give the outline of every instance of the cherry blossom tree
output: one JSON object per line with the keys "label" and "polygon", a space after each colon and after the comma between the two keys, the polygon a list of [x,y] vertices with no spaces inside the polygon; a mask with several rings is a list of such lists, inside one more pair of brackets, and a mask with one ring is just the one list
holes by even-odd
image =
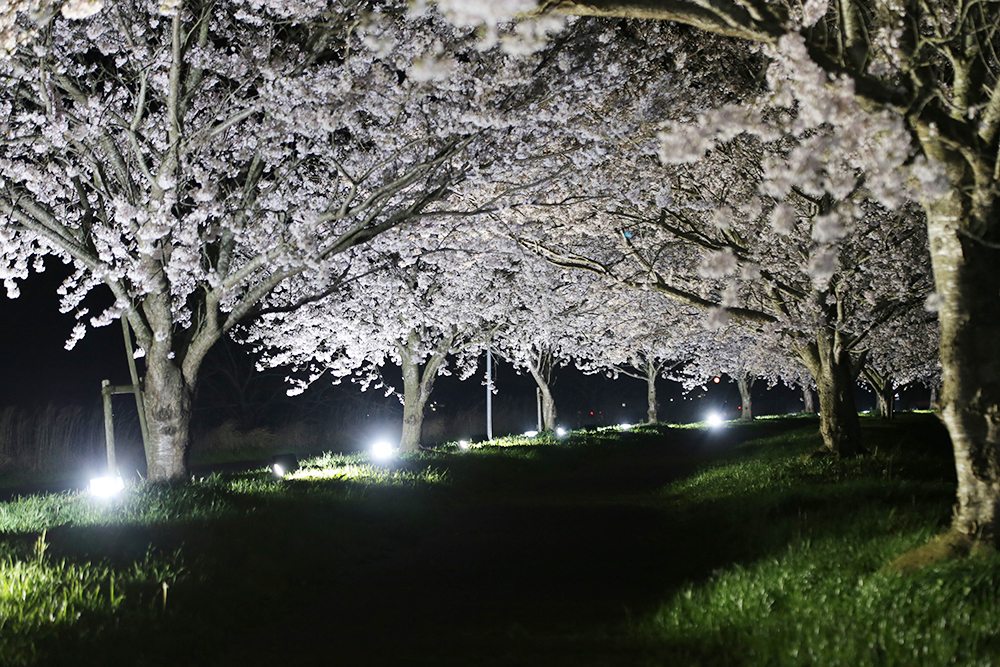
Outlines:
{"label": "cherry blossom tree", "polygon": [[937,353],[938,329],[936,317],[922,309],[913,309],[872,334],[867,343],[868,349],[863,370],[863,378],[876,394],[878,411],[883,418],[890,419],[894,417],[894,397],[900,387],[913,383],[936,386],[940,377],[940,365]]}
{"label": "cherry blossom tree", "polygon": [[519,262],[508,292],[503,320],[493,337],[495,349],[516,368],[530,374],[535,381],[541,396],[543,430],[554,431],[557,427],[557,409],[552,390],[555,369],[571,363],[581,341],[586,339],[592,330],[590,316],[593,305],[588,302],[590,284],[527,254]]}
{"label": "cherry blossom tree", "polygon": [[[595,82],[596,99],[585,101],[601,109],[600,125],[575,117],[570,129],[588,138],[591,149],[577,152],[556,188],[551,183],[543,196],[522,203],[535,208],[529,217],[521,210],[514,216],[542,223],[543,232],[522,223],[517,233],[525,244],[563,266],[587,269],[631,286],[655,290],[688,305],[708,310],[712,325],[722,325],[732,316],[756,325],[759,335],[795,334],[799,357],[815,374],[822,405],[824,442],[829,451],[848,454],[859,450],[860,430],[851,390],[860,365],[853,349],[878,322],[890,316],[900,296],[892,278],[882,281],[888,292],[879,296],[867,289],[866,296],[879,313],[866,321],[856,303],[846,310],[837,299],[850,291],[848,276],[857,281],[862,270],[837,271],[853,257],[862,257],[871,228],[902,200],[899,180],[906,171],[905,129],[891,118],[880,117],[862,127],[822,128],[829,114],[800,123],[781,98],[748,110],[734,103],[706,115],[695,132],[688,129],[685,118],[701,99],[720,105],[729,100],[756,99],[761,91],[752,74],[756,57],[741,48],[742,63],[733,50],[712,41],[711,79],[674,76],[692,53],[700,57],[709,49],[681,31],[657,31],[633,21],[630,29],[606,38],[609,49],[631,56],[670,35],[672,57],[655,62],[645,61],[632,72],[636,80],[626,96],[604,81]],[[892,167],[880,178],[858,178],[857,169],[870,166],[873,153]],[[657,147],[652,124],[642,122],[652,108],[671,123]],[[778,269],[760,269],[771,262],[770,239],[797,236],[783,247]],[[842,256],[840,242],[865,218],[863,240]],[[616,229],[622,248],[588,249],[584,246]],[[703,162],[690,168],[665,171],[655,159],[671,163]],[[655,106],[654,100],[666,93],[681,103],[671,109]],[[908,285],[915,288],[924,263],[918,261]],[[742,291],[729,277],[735,270],[749,286]],[[897,270],[907,260],[894,251]],[[752,140],[737,139],[743,132],[757,136]],[[668,82],[654,86],[646,77]],[[933,170],[927,170],[927,182],[934,182]],[[735,303],[750,298],[750,307]],[[912,223],[912,210],[902,216]],[[700,264],[698,275],[689,269]]]}
{"label": "cherry blossom tree", "polygon": [[[795,8],[783,3],[746,3],[724,0],[707,5],[693,0],[644,3],[627,0],[604,0],[593,3],[555,0],[543,4],[544,8],[567,13],[630,16],[683,22],[706,30],[764,43],[791,75],[793,95],[804,110],[831,112],[830,121],[849,128],[864,118],[893,118],[903,127],[917,156],[913,177],[925,183],[920,194],[926,214],[939,310],[942,377],[940,413],[953,442],[959,482],[958,505],[949,534],[940,543],[946,552],[966,552],[975,541],[995,546],[998,539],[997,515],[1000,504],[1000,467],[998,460],[1000,405],[1000,354],[992,342],[1000,328],[1000,277],[994,269],[1000,256],[1000,225],[994,212],[998,202],[996,179],[1000,130],[1000,95],[991,54],[996,47],[995,27],[1000,9],[994,4],[968,0],[901,3],[872,0],[813,0]],[[889,172],[877,153],[868,176]]]}
{"label": "cherry blossom tree", "polygon": [[[335,382],[352,375],[365,391],[372,386],[397,394],[404,406],[400,450],[411,453],[419,448],[424,413],[437,377],[453,373],[466,380],[476,370],[478,358],[494,330],[504,318],[512,274],[510,259],[497,253],[485,253],[448,245],[449,238],[417,239],[411,234],[405,257],[394,251],[401,245],[386,237],[373,242],[371,248],[382,261],[335,293],[286,312],[279,307],[264,315],[250,328],[246,338],[264,350],[262,364],[289,368],[295,393],[326,376]],[[402,370],[402,392],[388,384],[383,371],[388,363]]]}
{"label": "cherry blossom tree", "polygon": [[[662,180],[646,179],[650,189],[627,191],[616,200],[580,204],[575,213],[578,224],[538,225],[525,231],[523,242],[560,266],[586,270],[630,287],[655,291],[677,302],[707,311],[707,326],[720,328],[733,319],[752,329],[756,347],[789,347],[814,376],[820,398],[821,429],[826,451],[849,455],[860,450],[860,428],[852,390],[861,365],[861,345],[873,329],[924,297],[930,288],[922,217],[911,206],[892,213],[875,202],[846,165],[827,165],[823,176],[836,186],[840,200],[820,192],[786,187],[787,175],[776,166],[803,146],[777,137],[779,145],[762,152],[762,144],[735,138],[697,162],[660,172]],[[573,216],[571,208],[559,213]]]}
{"label": "cherry blossom tree", "polygon": [[703,331],[700,335],[691,337],[687,346],[691,359],[673,374],[673,378],[681,382],[688,391],[725,374],[736,382],[741,398],[740,417],[741,421],[752,421],[754,417],[752,390],[757,381],[762,380],[772,387],[780,382],[787,384],[795,381],[804,370],[796,359],[796,355],[787,345],[782,346],[780,337],[763,337],[737,324],[732,324],[713,331]]}
{"label": "cherry blossom tree", "polygon": [[574,360],[578,368],[588,373],[604,373],[613,379],[623,375],[643,381],[647,388],[647,422],[653,424],[658,423],[657,379],[671,377],[671,371],[692,357],[691,344],[693,335],[700,333],[701,317],[696,310],[677,306],[652,293],[625,289],[615,286],[607,286],[596,306],[588,312],[589,326],[574,346]]}
{"label": "cherry blossom tree", "polygon": [[78,21],[101,3],[70,2],[47,19],[31,41],[14,40],[0,64],[2,126],[0,145],[0,274],[11,296],[40,256],[53,255],[78,269],[64,287],[63,308],[79,317],[71,343],[85,333],[88,313],[81,300],[99,284],[111,289],[114,305],[88,320],[93,327],[127,316],[146,360],[145,392],[151,430],[148,480],[169,481],[186,478],[185,456],[192,397],[203,355],[221,335],[257,311],[270,293],[283,303],[307,301],[349,277],[366,244],[385,232],[432,213],[439,218],[470,208],[443,204],[458,181],[485,183],[490,164],[503,171],[504,160],[472,159],[505,110],[514,110],[536,83],[526,76],[540,64],[484,54],[473,30],[452,28],[433,12],[410,14],[406,3],[385,3],[368,12],[364,3],[323,4],[244,1],[200,2],[125,0]]}

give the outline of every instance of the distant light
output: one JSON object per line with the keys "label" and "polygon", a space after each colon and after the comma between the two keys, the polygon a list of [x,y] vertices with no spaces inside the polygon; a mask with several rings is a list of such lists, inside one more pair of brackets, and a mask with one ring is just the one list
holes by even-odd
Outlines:
{"label": "distant light", "polygon": [[89,490],[91,494],[100,497],[110,497],[115,495],[124,489],[124,482],[120,476],[113,477],[107,476],[91,479],[90,481]]}
{"label": "distant light", "polygon": [[714,428],[722,425],[724,421],[722,417],[718,413],[709,413],[706,417],[705,422],[708,426]]}
{"label": "distant light", "polygon": [[273,457],[271,469],[274,477],[279,479],[293,472],[299,468],[299,463],[297,457],[293,454],[281,454]]}
{"label": "distant light", "polygon": [[720,383],[721,379],[720,377],[715,377],[713,380],[714,383]]}
{"label": "distant light", "polygon": [[563,427],[557,427],[555,431],[558,438],[559,437],[564,437],[568,434],[568,430]]}
{"label": "distant light", "polygon": [[383,460],[391,458],[394,454],[394,448],[390,442],[382,440],[384,441],[379,441],[374,444],[371,449],[372,454],[376,459]]}
{"label": "distant light", "polygon": [[741,410],[742,408],[742,406],[737,406],[737,410]]}
{"label": "distant light", "polygon": [[631,424],[627,423],[621,423],[623,424],[619,424],[619,429],[625,431],[629,430],[632,426]]}
{"label": "distant light", "polygon": [[537,436],[539,431],[535,430],[529,430],[524,432],[523,436],[531,438]]}
{"label": "distant light", "polygon": [[465,450],[469,449],[471,445],[470,441],[468,440],[460,440],[458,444],[459,444],[460,449]]}

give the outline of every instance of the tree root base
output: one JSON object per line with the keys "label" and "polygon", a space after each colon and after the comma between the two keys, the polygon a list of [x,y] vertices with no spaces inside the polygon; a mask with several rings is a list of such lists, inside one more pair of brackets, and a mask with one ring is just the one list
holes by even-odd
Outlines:
{"label": "tree root base", "polygon": [[888,570],[904,574],[914,573],[934,564],[980,555],[995,553],[995,548],[964,533],[954,530],[950,530],[924,545],[899,556],[888,564]]}

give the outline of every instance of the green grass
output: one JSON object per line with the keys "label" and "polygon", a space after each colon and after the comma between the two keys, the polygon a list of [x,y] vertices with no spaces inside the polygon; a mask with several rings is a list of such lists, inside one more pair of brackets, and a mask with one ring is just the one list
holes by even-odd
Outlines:
{"label": "green grass", "polygon": [[770,419],[713,430],[666,425],[572,433],[569,437],[508,438],[462,450],[453,442],[431,452],[380,464],[360,455],[327,454],[304,461],[296,473],[276,481],[267,470],[214,475],[169,489],[131,485],[120,498],[104,502],[73,492],[17,498],[0,506],[0,664],[205,665],[292,664],[406,665],[989,665],[1000,648],[1000,559],[981,557],[902,576],[885,568],[890,559],[928,540],[946,525],[955,491],[947,438],[931,415],[903,415],[894,423],[863,419],[868,454],[848,461],[806,456],[818,446],[815,418]]}

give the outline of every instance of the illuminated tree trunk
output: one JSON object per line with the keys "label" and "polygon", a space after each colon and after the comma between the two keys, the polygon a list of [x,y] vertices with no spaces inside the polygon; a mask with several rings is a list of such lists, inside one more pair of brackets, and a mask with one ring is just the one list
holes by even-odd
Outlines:
{"label": "illuminated tree trunk", "polygon": [[803,413],[808,414],[815,414],[816,410],[812,388],[808,386],[803,386],[802,390],[803,394]]}
{"label": "illuminated tree trunk", "polygon": [[544,351],[539,351],[528,358],[528,369],[535,381],[541,393],[542,403],[543,429],[547,431],[555,431],[557,415],[555,403],[551,390],[551,353]]}
{"label": "illuminated tree trunk", "polygon": [[658,423],[658,403],[655,383],[657,375],[656,369],[649,369],[650,371],[647,375],[647,420],[649,424],[654,424]]}
{"label": "illuminated tree trunk", "polygon": [[752,389],[755,379],[751,375],[741,372],[737,374],[737,385],[740,393],[742,406],[741,411],[741,421],[753,421],[752,400]]}
{"label": "illuminated tree trunk", "polygon": [[869,366],[866,366],[863,371],[868,382],[876,394],[878,414],[884,419],[894,419],[895,387],[892,376],[888,374],[882,375]]}
{"label": "illuminated tree trunk", "polygon": [[963,158],[924,135],[925,149],[947,165],[953,186],[949,195],[927,206],[929,239],[939,306],[942,383],[938,399],[939,415],[948,430],[953,445],[958,481],[958,502],[953,515],[952,530],[969,541],[980,539],[995,546],[998,540],[997,516],[1000,505],[1000,358],[1000,270],[1000,227],[996,220],[996,202],[990,194],[993,183],[974,189],[966,185],[971,178]]}
{"label": "illuminated tree trunk", "polygon": [[825,327],[818,332],[814,342],[799,349],[800,358],[813,375],[818,391],[820,407],[820,429],[823,440],[823,448],[826,452],[843,456],[853,456],[861,451],[861,436],[860,423],[854,399],[855,374],[850,352],[845,346],[840,333],[834,327]]}
{"label": "illuminated tree trunk", "polygon": [[146,355],[145,402],[149,432],[149,445],[147,465],[147,480],[156,483],[167,483],[185,481],[188,477],[187,460],[193,389],[185,381],[182,371],[174,361],[167,357],[169,350],[161,345],[153,345]]}
{"label": "illuminated tree trunk", "polygon": [[419,451],[421,434],[425,410],[436,379],[448,353],[452,341],[451,337],[441,341],[432,352],[421,369],[419,358],[420,337],[416,332],[412,332],[407,341],[398,348],[401,362],[404,390],[402,435],[400,442],[400,451],[408,453]]}

